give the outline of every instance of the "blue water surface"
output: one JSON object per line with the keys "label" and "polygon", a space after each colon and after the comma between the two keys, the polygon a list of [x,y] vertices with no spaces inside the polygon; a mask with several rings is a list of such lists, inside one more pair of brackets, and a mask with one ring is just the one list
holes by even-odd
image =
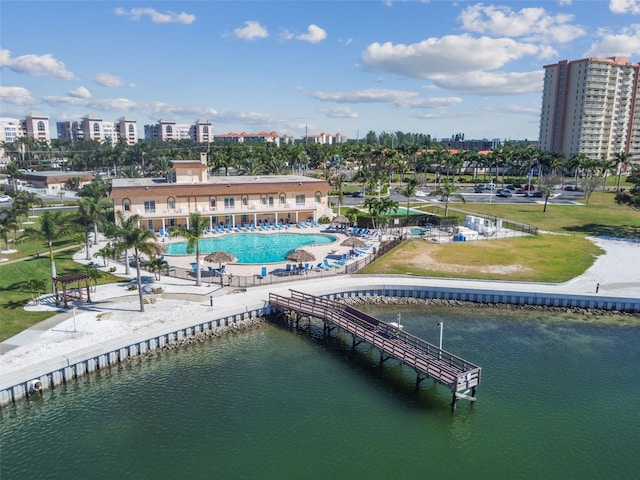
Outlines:
{"label": "blue water surface", "polygon": [[[281,233],[264,234],[256,233],[241,233],[237,234],[230,234],[214,238],[204,238],[200,240],[200,254],[206,254],[221,250],[235,255],[239,264],[258,264],[284,262],[288,253],[299,247],[328,244],[336,241],[337,237],[329,235],[319,234]],[[169,245],[167,249],[167,255],[187,255],[187,242],[177,242]]]}

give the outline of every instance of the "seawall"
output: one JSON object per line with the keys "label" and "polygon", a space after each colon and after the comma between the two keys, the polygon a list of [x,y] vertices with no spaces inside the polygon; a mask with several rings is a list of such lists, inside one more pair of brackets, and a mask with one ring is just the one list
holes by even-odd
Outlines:
{"label": "seawall", "polygon": [[640,313],[640,299],[608,296],[588,295],[501,289],[499,283],[487,283],[487,288],[448,287],[427,285],[424,279],[412,279],[409,285],[406,278],[352,277],[340,281],[306,282],[252,289],[243,300],[239,294],[227,300],[234,305],[223,309],[211,319],[179,319],[169,325],[165,324],[136,333],[106,341],[91,347],[78,350],[68,355],[54,357],[29,367],[4,374],[0,380],[0,408],[30,396],[74,380],[81,376],[184,341],[204,335],[210,335],[218,330],[249,323],[272,312],[271,306],[261,298],[268,297],[269,290],[287,296],[289,288],[307,291],[312,287],[313,294],[333,299],[355,297],[401,297],[423,299],[432,299],[491,304],[527,305],[545,307],[571,308]]}

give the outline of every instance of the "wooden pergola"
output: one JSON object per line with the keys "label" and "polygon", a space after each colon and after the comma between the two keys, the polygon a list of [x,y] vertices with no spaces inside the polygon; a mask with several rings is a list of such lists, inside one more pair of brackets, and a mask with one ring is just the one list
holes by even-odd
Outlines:
{"label": "wooden pergola", "polygon": [[[65,308],[68,308],[68,300],[83,300],[82,287],[82,282],[84,282],[87,292],[87,302],[91,302],[90,291],[91,277],[85,273],[78,272],[59,276],[53,278],[55,300],[56,306],[59,306],[62,301]],[[67,292],[67,285],[77,283],[77,295],[72,294]]]}

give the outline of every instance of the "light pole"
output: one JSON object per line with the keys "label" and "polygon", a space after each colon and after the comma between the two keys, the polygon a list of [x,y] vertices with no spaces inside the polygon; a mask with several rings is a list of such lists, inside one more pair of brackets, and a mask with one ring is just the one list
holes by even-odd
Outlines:
{"label": "light pole", "polygon": [[441,358],[441,354],[443,341],[443,326],[444,322],[439,322],[438,325],[440,327],[439,344],[439,359]]}

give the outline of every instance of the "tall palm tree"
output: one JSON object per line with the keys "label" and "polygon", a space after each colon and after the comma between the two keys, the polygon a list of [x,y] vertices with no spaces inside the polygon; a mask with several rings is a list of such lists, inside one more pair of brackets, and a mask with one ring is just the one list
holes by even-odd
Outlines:
{"label": "tall palm tree", "polygon": [[[126,217],[122,211],[116,211],[116,218],[115,222],[106,222],[104,226],[104,231],[107,236],[114,237],[119,242],[122,240],[123,232],[138,226],[141,218],[141,216],[137,214]],[[130,275],[130,268],[128,251],[128,247],[125,246],[124,249],[114,250],[114,257],[116,257],[122,253],[124,253],[125,259],[125,275]]]}
{"label": "tall palm tree", "polygon": [[449,216],[448,215],[448,208],[449,202],[451,198],[456,198],[460,199],[464,203],[466,203],[466,200],[463,195],[457,193],[457,187],[447,181],[446,181],[430,193],[430,196],[435,196],[440,195],[445,203],[445,217]]}
{"label": "tall palm tree", "polygon": [[[137,222],[125,222],[120,232],[121,237],[119,242],[115,247],[116,254],[132,250],[136,268],[137,287],[139,296],[140,308],[140,312],[144,312],[144,304],[141,275],[141,259],[142,255],[146,255],[150,258],[159,252],[160,248],[155,242],[155,234],[151,231],[137,226]],[[126,258],[127,265],[130,259]]]}
{"label": "tall palm tree", "polygon": [[[30,228],[25,230],[25,236],[27,237],[43,239],[46,242],[49,252],[51,275],[52,280],[57,276],[56,268],[53,249],[53,242],[70,231],[70,221],[69,216],[59,211],[45,211],[40,218],[39,229],[34,229]],[[54,288],[52,281],[52,289]]]}
{"label": "tall palm tree", "polygon": [[407,213],[410,207],[410,198],[415,195],[417,186],[417,182],[415,178],[411,178],[404,187],[398,190],[398,192],[407,199]]}
{"label": "tall palm tree", "polygon": [[99,244],[98,231],[98,225],[104,222],[106,214],[112,205],[111,201],[106,196],[108,189],[108,185],[101,181],[93,181],[83,186],[77,195],[81,199],[79,207],[81,215],[93,225],[94,242],[97,246]]}
{"label": "tall palm tree", "polygon": [[188,228],[177,226],[171,229],[170,237],[183,237],[187,242],[187,253],[191,254],[195,252],[196,260],[196,286],[201,286],[200,255],[200,246],[199,242],[203,235],[206,227],[208,227],[208,220],[195,212],[189,214],[188,223]]}
{"label": "tall palm tree", "polygon": [[621,178],[623,171],[626,171],[630,164],[630,157],[628,153],[623,152],[619,152],[615,154],[615,161],[617,165],[617,184],[616,191],[620,191]]}

